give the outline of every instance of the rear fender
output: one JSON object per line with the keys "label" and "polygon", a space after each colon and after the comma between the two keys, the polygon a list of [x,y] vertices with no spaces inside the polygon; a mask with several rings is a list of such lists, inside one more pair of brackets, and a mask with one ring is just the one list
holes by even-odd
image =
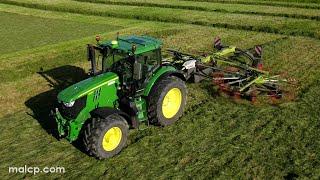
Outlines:
{"label": "rear fender", "polygon": [[143,94],[143,96],[148,96],[153,87],[156,83],[157,82],[161,79],[165,78],[169,76],[175,76],[182,79],[182,80],[186,81],[186,79],[184,75],[179,71],[174,68],[175,67],[169,66],[163,66],[149,79],[148,83],[145,88]]}

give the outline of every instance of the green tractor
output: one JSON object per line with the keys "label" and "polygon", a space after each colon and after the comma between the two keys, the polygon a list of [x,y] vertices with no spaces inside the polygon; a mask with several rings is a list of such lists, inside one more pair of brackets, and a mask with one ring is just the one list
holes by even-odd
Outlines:
{"label": "green tractor", "polygon": [[178,120],[182,115],[186,104],[187,91],[185,83],[186,78],[184,73],[168,63],[163,63],[161,55],[161,41],[147,36],[124,36],[112,41],[100,42],[100,38],[96,36],[97,45],[88,44],[87,49],[88,59],[91,63],[90,77],[67,88],[58,94],[58,101],[57,106],[53,112],[53,115],[58,125],[59,136],[64,137],[71,143],[81,137],[85,148],[90,154],[100,159],[112,157],[120,152],[126,143],[129,128],[137,128],[139,124],[144,122],[162,126],[166,126],[171,124]]}

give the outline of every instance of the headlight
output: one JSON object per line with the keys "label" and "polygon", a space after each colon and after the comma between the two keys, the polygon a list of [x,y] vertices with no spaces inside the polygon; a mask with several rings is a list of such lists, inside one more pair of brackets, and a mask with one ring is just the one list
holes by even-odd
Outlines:
{"label": "headlight", "polygon": [[64,118],[73,119],[75,119],[77,117],[81,110],[85,108],[86,106],[86,104],[87,96],[84,96],[70,102],[66,102],[60,101],[58,109],[61,114]]}
{"label": "headlight", "polygon": [[70,101],[72,102],[63,102],[63,104],[67,107],[72,107],[74,105],[75,101]]}

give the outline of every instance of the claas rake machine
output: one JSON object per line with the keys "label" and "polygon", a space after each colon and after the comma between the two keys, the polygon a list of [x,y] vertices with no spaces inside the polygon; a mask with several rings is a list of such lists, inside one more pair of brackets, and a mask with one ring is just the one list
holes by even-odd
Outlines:
{"label": "claas rake machine", "polygon": [[258,45],[248,50],[243,50],[233,46],[226,46],[222,44],[220,38],[216,37],[214,40],[214,47],[217,51],[211,54],[199,56],[178,51],[171,49],[167,50],[172,57],[164,61],[165,63],[172,64],[183,71],[186,77],[193,78],[194,82],[198,82],[204,79],[211,79],[213,84],[217,86],[220,91],[237,98],[243,98],[248,99],[254,102],[256,101],[257,96],[267,96],[271,98],[273,103],[277,99],[283,98],[283,90],[279,88],[285,83],[290,82],[286,79],[284,79],[278,75],[272,75],[267,71],[263,70],[262,46]]}

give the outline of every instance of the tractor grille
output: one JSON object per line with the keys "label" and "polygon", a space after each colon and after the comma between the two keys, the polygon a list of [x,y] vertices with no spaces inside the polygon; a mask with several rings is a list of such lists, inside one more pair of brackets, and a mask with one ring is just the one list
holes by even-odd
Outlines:
{"label": "tractor grille", "polygon": [[86,103],[87,96],[83,96],[75,101],[74,105],[71,107],[66,107],[61,101],[58,106],[59,111],[64,118],[71,119],[75,119],[83,108],[85,107]]}

